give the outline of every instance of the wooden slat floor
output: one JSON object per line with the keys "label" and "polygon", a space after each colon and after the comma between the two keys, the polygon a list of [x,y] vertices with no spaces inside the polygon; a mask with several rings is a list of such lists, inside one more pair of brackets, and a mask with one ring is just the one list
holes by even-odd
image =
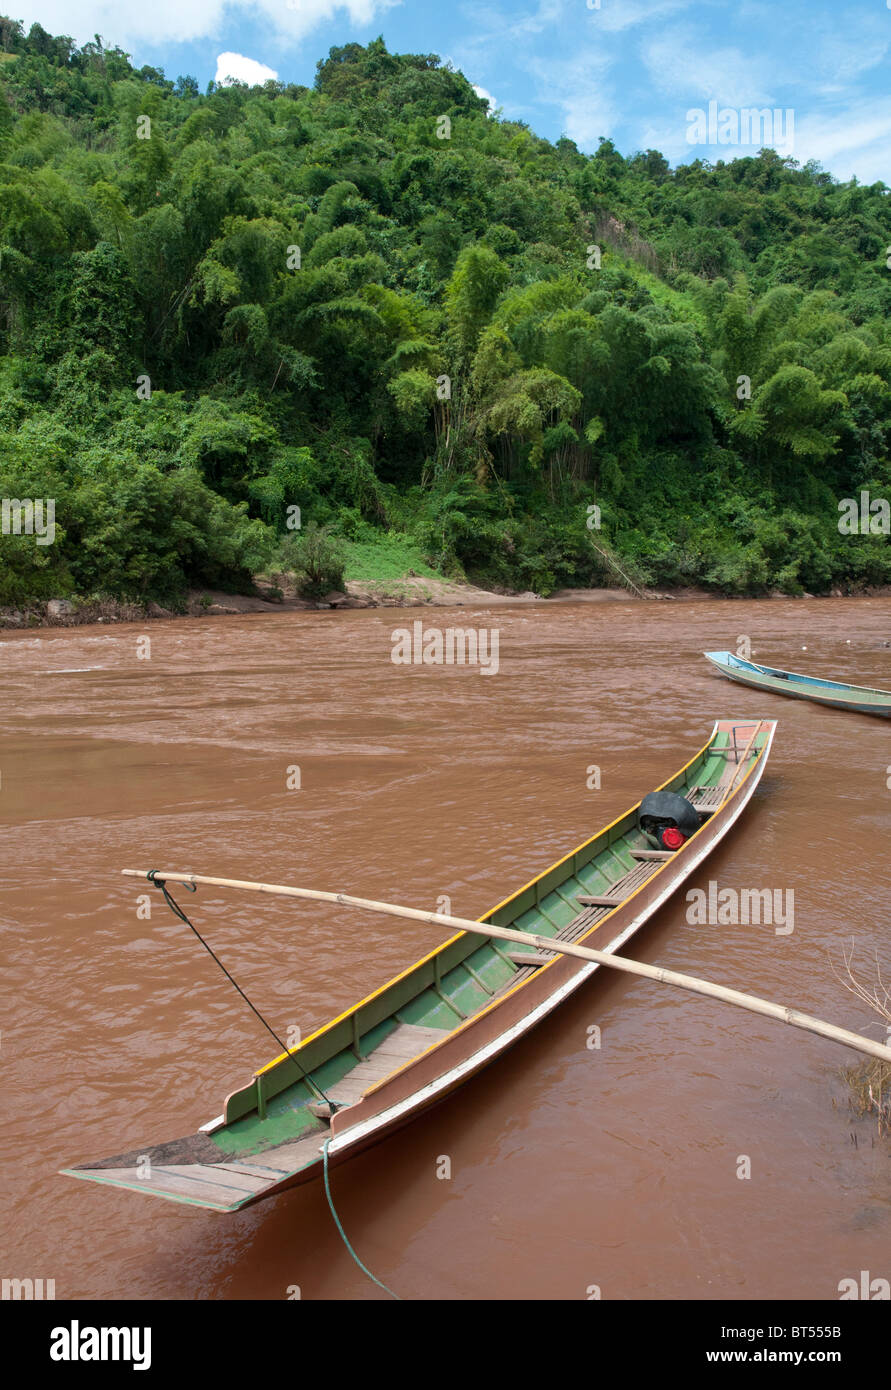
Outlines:
{"label": "wooden slat floor", "polygon": [[308,1137],[269,1149],[245,1161],[232,1160],[216,1164],[152,1165],[148,1176],[142,1176],[137,1168],[78,1169],[76,1173],[150,1193],[171,1196],[220,1210],[228,1210],[318,1158],[326,1131],[322,1126]]}
{"label": "wooden slat floor", "polygon": [[327,1093],[333,1100],[345,1105],[355,1104],[369,1087],[388,1076],[447,1035],[448,1030],[401,1023],[368,1057],[349,1072],[342,1080],[328,1087]]}
{"label": "wooden slat floor", "polygon": [[698,786],[693,788],[688,799],[699,810],[715,810],[721,805],[726,794],[725,785],[719,784],[712,786]]}
{"label": "wooden slat floor", "polygon": [[[568,925],[555,935],[555,940],[574,941],[582,936],[613,910],[609,905],[586,906]],[[629,871],[608,888],[608,894],[624,898],[641,886],[662,866],[660,861],[645,860],[638,863]],[[529,955],[537,964],[529,967],[520,966],[515,974],[495,994],[503,994],[532,975],[544,963],[554,959],[557,953],[541,949],[531,949]]]}

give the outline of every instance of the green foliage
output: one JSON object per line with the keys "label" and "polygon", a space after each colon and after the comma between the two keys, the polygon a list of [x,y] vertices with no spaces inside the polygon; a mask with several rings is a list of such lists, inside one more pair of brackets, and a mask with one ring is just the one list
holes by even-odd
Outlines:
{"label": "green foliage", "polygon": [[[891,209],[885,184],[862,187],[765,150],[753,158],[670,167],[658,150],[623,157],[607,139],[588,157],[564,138],[552,146],[518,123],[491,116],[467,80],[433,55],[391,55],[382,40],[331,49],[311,89],[274,82],[197,90],[196,80],[133,67],[121,49],[73,41],[0,17],[0,497],[56,498],[57,542],[42,548],[25,536],[0,536],[0,604],[65,593],[172,599],[189,586],[247,587],[301,512],[304,530],[289,545],[310,588],[342,582],[341,536],[350,566],[428,568],[537,592],[586,583],[699,584],[732,594],[888,582],[888,538],[839,535],[837,502],[864,489],[888,494],[891,426]],[[451,119],[450,139],[437,138],[441,116]],[[602,529],[586,527],[596,504]]]}
{"label": "green foliage", "polygon": [[333,590],[340,591],[343,587],[347,556],[343,542],[332,534],[329,528],[320,526],[311,521],[303,530],[292,533],[282,542],[279,553],[278,568],[293,573],[296,591],[304,597],[318,598]]}
{"label": "green foliage", "polygon": [[55,511],[55,539],[51,545],[39,545],[32,536],[0,536],[0,603],[15,603],[67,593],[102,594],[133,600],[180,600],[187,588],[200,584],[229,590],[250,589],[252,575],[264,566],[273,548],[271,535],[259,521],[248,519],[244,503],[234,507],[208,488],[191,468],[166,473],[131,456],[123,468],[115,458],[98,462],[80,479],[65,478],[61,469],[50,470],[26,448],[14,449],[7,439],[10,454],[18,452],[22,461],[0,467],[0,497],[53,499]]}

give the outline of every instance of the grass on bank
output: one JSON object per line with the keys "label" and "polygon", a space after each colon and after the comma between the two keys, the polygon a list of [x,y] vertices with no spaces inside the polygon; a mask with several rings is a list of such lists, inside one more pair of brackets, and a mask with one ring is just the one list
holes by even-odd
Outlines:
{"label": "grass on bank", "polygon": [[286,580],[293,582],[295,590],[302,597],[319,598],[329,591],[342,591],[350,581],[386,589],[394,593],[402,592],[402,581],[411,578],[445,579],[444,575],[430,565],[418,543],[407,533],[396,531],[374,533],[369,527],[360,538],[347,538],[333,533],[331,529],[311,522],[306,528],[287,537],[281,544],[276,562],[255,579],[271,581],[274,594],[281,596]]}
{"label": "grass on bank", "polygon": [[427,563],[417,543],[406,533],[392,531],[382,534],[378,540],[345,541],[346,561],[344,575],[346,581],[369,582],[382,582],[402,579],[412,571],[418,576],[439,579],[447,578]]}

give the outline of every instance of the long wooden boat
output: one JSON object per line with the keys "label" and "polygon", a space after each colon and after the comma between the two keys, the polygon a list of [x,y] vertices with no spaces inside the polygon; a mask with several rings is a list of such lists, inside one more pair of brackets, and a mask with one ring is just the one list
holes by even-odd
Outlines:
{"label": "long wooden boat", "polygon": [[[226,1098],[223,1114],[190,1136],[65,1169],[67,1175],[230,1213],[318,1177],[325,1140],[331,1167],[375,1143],[439,1101],[528,1032],[601,967],[597,963],[536,948],[504,949],[498,942],[463,930],[355,1006],[255,1072],[249,1083]],[[734,826],[761,779],[776,728],[774,721],[720,720],[698,753],[659,789],[489,911],[479,921],[615,953],[664,904]],[[342,1106],[326,1119],[306,1075],[316,1087]],[[684,806],[680,818],[664,818],[667,804]]]}
{"label": "long wooden boat", "polygon": [[808,700],[838,708],[887,717],[891,716],[891,692],[858,686],[756,664],[745,660],[728,651],[704,652],[706,659],[728,679],[762,690]]}

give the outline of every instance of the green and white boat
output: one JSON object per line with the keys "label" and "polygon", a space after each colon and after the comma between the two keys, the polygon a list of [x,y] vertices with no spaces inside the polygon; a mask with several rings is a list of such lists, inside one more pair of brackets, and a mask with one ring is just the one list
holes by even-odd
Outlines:
{"label": "green and white boat", "polygon": [[[707,743],[666,783],[494,907],[479,922],[529,935],[529,942],[501,941],[463,930],[290,1050],[257,1069],[247,1083],[227,1096],[222,1113],[190,1136],[167,1143],[137,1146],[112,1157],[63,1169],[68,1176],[223,1212],[233,1212],[318,1177],[325,1162],[334,1167],[413,1120],[499,1056],[591,978],[601,964],[548,949],[548,941],[615,954],[661,908],[735,826],[760,781],[776,730],[774,721],[717,721]],[[211,884],[309,896],[361,906],[380,906],[339,895],[180,874],[153,874],[155,883]],[[413,912],[420,919],[436,921],[435,914]]]}

